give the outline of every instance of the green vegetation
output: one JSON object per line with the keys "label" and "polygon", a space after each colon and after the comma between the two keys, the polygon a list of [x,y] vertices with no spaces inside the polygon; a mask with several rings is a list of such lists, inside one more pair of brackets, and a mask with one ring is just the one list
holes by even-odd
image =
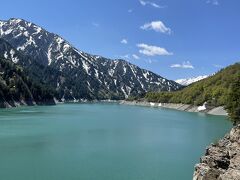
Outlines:
{"label": "green vegetation", "polygon": [[7,103],[13,106],[14,106],[14,102],[18,102],[23,101],[30,105],[34,103],[35,102],[38,104],[52,104],[54,103],[53,99],[54,91],[47,86],[41,83],[36,80],[29,77],[28,74],[21,66],[13,64],[10,60],[5,60],[7,59],[0,58],[0,107],[5,107],[5,103]]}
{"label": "green vegetation", "polygon": [[230,66],[226,68],[221,70],[217,73],[214,75],[210,77],[195,83],[179,91],[171,92],[165,92],[153,93],[151,92],[146,94],[145,98],[147,101],[163,103],[179,103],[197,105],[201,105],[205,102],[206,102],[211,106],[220,106],[225,105],[231,100],[228,95],[232,88],[234,80],[235,81],[239,81],[240,67],[240,63],[236,63],[236,64]]}
{"label": "green vegetation", "polygon": [[227,97],[226,109],[227,109],[230,119],[232,120],[235,125],[240,123],[240,74],[239,74],[232,84],[231,89]]}

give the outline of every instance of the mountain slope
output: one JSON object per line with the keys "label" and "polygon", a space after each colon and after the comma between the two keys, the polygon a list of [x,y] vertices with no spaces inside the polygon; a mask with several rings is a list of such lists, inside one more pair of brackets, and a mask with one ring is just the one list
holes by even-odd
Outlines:
{"label": "mountain slope", "polygon": [[174,92],[151,93],[147,94],[145,98],[149,101],[167,103],[179,103],[188,104],[201,105],[205,102],[208,102],[209,105],[214,106],[219,106],[226,105],[227,99],[228,98],[226,98],[231,87],[233,82],[238,81],[240,81],[239,77],[240,73],[240,63],[236,63],[236,64],[229,66],[224,69],[220,70],[219,72],[214,75],[193,84],[187,87],[182,90]]}
{"label": "mountain slope", "polygon": [[129,96],[142,94],[151,91],[175,91],[182,87],[177,83],[166,79],[149,71],[140,68],[130,63],[123,60],[113,60],[98,56],[91,55],[78,50],[65,40],[56,34],[50,33],[38,26],[34,24],[21,19],[10,19],[7,21],[0,21],[0,38],[2,38],[8,42],[16,49],[22,53],[34,59],[37,63],[55,70],[55,72],[50,74],[52,76],[50,84],[58,91],[60,98],[69,100],[78,99],[123,99]]}
{"label": "mountain slope", "polygon": [[203,75],[205,76],[192,77],[194,78],[180,79],[174,81],[184,86],[187,86],[191,84],[199,81],[208,77],[210,76],[207,75]]}
{"label": "mountain slope", "polygon": [[[60,72],[53,68],[49,66],[45,66],[40,64],[29,56],[23,54],[14,48],[13,46],[3,39],[0,38],[0,56],[1,58],[10,60],[17,65],[21,66],[28,75],[30,77],[41,84],[44,84],[45,86],[54,87],[54,83],[53,83],[56,77],[56,76],[60,74]],[[58,97],[57,93],[55,93],[55,96]]]}
{"label": "mountain slope", "polygon": [[[29,105],[38,104],[55,104],[53,97],[53,91],[46,86],[30,78],[24,69],[20,66],[15,64],[10,60],[0,57],[0,106],[1,108],[6,107],[14,107],[18,105],[19,104],[25,104]],[[14,55],[13,51],[11,51],[13,56],[15,56]]]}

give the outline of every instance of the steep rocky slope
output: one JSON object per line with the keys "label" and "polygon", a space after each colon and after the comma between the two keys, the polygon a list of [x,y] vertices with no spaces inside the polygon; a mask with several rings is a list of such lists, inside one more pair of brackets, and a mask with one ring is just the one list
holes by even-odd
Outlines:
{"label": "steep rocky slope", "polygon": [[206,153],[201,159],[201,163],[196,165],[193,180],[239,180],[240,178],[240,125],[239,125],[235,127],[234,127],[229,134],[228,134],[216,144],[213,144],[207,148]]}

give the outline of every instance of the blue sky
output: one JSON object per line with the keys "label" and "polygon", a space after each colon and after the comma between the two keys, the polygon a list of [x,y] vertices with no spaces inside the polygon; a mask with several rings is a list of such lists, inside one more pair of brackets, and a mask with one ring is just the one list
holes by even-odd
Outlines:
{"label": "blue sky", "polygon": [[5,20],[12,17],[21,18],[35,23],[43,27],[49,31],[60,35],[76,47],[86,52],[111,58],[123,58],[141,67],[152,71],[170,79],[176,79],[208,74],[212,74],[223,67],[236,62],[240,60],[240,0],[129,0],[123,0],[119,1],[109,0],[70,0],[66,1],[60,0],[56,1],[42,0],[29,1],[10,0],[1,2],[0,19]]}

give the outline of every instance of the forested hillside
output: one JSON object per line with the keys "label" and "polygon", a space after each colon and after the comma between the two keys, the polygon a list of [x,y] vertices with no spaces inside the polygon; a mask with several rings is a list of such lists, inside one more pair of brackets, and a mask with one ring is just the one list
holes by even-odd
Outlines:
{"label": "forested hillside", "polygon": [[38,104],[54,104],[53,96],[54,91],[48,87],[29,77],[27,72],[20,66],[19,65],[15,65],[12,61],[2,58],[0,58],[0,107],[15,106],[17,105],[17,103],[23,104],[25,103],[29,105]]}
{"label": "forested hillside", "polygon": [[205,102],[208,102],[209,105],[214,106],[218,106],[225,105],[228,100],[228,95],[231,88],[233,82],[240,81],[239,77],[240,71],[240,63],[236,63],[236,64],[229,66],[224,69],[221,70],[217,73],[216,74],[205,79],[195,83],[179,91],[173,92],[148,93],[146,94],[145,99],[152,102],[173,103],[179,103],[188,104],[201,105]]}

